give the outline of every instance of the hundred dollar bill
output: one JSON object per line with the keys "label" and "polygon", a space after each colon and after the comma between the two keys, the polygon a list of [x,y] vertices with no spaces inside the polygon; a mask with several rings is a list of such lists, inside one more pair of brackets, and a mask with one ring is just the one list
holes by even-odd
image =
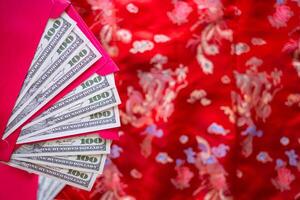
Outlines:
{"label": "hundred dollar bill", "polygon": [[65,183],[60,181],[54,180],[56,179],[51,178],[41,175],[39,175],[38,189],[37,196],[37,200],[53,200],[58,193],[62,190],[65,185]]}
{"label": "hundred dollar bill", "polygon": [[114,79],[113,74],[112,74],[105,76],[100,76],[97,74],[93,74],[92,76],[82,83],[77,87],[52,106],[41,114],[36,118],[32,121],[24,126],[23,128],[25,129],[43,120],[48,117],[52,116],[65,110],[71,107],[80,101],[89,98],[94,95],[98,92],[103,92],[114,87]]}
{"label": "hundred dollar bill", "polygon": [[52,184],[50,188],[49,187],[49,192],[46,197],[41,199],[42,200],[54,200],[55,198],[59,193],[65,186],[66,184],[64,182],[58,181],[55,180]]}
{"label": "hundred dollar bill", "polygon": [[99,154],[97,155],[84,155],[62,156],[45,156],[23,157],[16,157],[13,159],[17,160],[29,162],[36,164],[64,168],[96,173],[101,174],[103,171],[104,166],[106,158],[106,154]]}
{"label": "hundred dollar bill", "polygon": [[39,72],[44,64],[46,64],[51,56],[52,52],[56,51],[59,46],[75,26],[76,22],[69,17],[65,12],[57,19],[49,19],[43,34],[39,43],[33,60],[30,66],[26,77],[19,95],[19,97],[16,102],[16,106],[21,99],[21,98],[27,91],[30,85],[35,79],[39,74]]}
{"label": "hundred dollar bill", "polygon": [[37,196],[37,200],[54,200],[54,199],[56,196],[63,188],[66,184],[64,182],[58,181],[52,178],[47,177],[42,175],[39,175],[38,189]]}
{"label": "hundred dollar bill", "polygon": [[26,143],[52,139],[69,136],[96,131],[103,130],[111,128],[119,127],[120,125],[119,112],[117,107],[114,107],[107,110],[102,111],[80,118],[76,118],[71,121],[67,123],[48,130],[42,132],[34,136],[23,139],[25,137],[19,137],[16,144],[22,144]]}
{"label": "hundred dollar bill", "polygon": [[64,124],[71,121],[76,118],[87,116],[96,112],[99,112],[108,108],[118,105],[120,102],[120,100],[116,89],[112,89],[105,92],[96,95],[90,98],[85,101],[81,102],[66,110],[62,112],[50,117],[43,120],[27,128],[22,130],[19,136],[19,140],[23,140],[29,137],[37,135],[46,131]]}
{"label": "hundred dollar bill", "polygon": [[108,154],[110,151],[110,147],[111,141],[106,139],[100,138],[100,136],[96,134],[90,134],[92,135],[79,136],[75,137],[56,140],[23,145],[13,152],[12,158],[18,157],[41,156],[56,156],[77,155],[87,155],[104,154]]}
{"label": "hundred dollar bill", "polygon": [[37,111],[41,108],[46,104],[55,96],[80,75],[86,70],[102,56],[97,50],[91,43],[87,43],[82,46],[82,48],[75,52],[74,56],[71,56],[63,67],[62,71],[66,73],[62,76],[54,83],[48,88],[43,90],[31,100],[29,104],[7,125],[3,138],[4,139],[10,135],[14,131],[27,120]]}
{"label": "hundred dollar bill", "polygon": [[45,63],[45,69],[41,75],[30,85],[28,90],[27,91],[21,98],[21,99],[15,107],[11,119],[14,119],[27,105],[43,88],[47,83],[48,80],[54,78],[57,73],[59,68],[67,62],[69,57],[74,54],[75,51],[79,49],[83,43],[89,41],[77,26],[73,30],[59,47],[54,53],[51,58],[51,60],[55,60],[50,64]]}
{"label": "hundred dollar bill", "polygon": [[48,196],[49,191],[48,189],[55,180],[52,179],[44,176],[40,175],[38,181],[38,186],[37,199],[40,200],[47,199],[47,194]]}
{"label": "hundred dollar bill", "polygon": [[96,179],[97,175],[96,173],[86,172],[82,172],[77,170],[46,166],[42,165],[38,165],[33,163],[15,160],[11,159],[7,164],[13,167],[17,168],[33,173],[40,175],[42,175],[64,182],[69,185],[77,187],[89,191],[92,187]]}

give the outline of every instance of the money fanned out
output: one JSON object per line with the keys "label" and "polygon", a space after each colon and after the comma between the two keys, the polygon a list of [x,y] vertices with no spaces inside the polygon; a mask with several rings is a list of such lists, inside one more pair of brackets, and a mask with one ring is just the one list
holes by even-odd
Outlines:
{"label": "money fanned out", "polygon": [[111,141],[100,137],[94,132],[120,126],[119,111],[117,106],[121,103],[116,87],[113,73],[102,77],[96,73],[92,75],[30,122],[25,122],[91,66],[102,57],[100,53],[89,40],[76,24],[65,12],[58,18],[49,20],[42,35],[35,54],[7,125],[3,138],[7,137],[21,126],[23,126],[17,141],[20,146],[12,155],[8,165],[39,175],[38,199],[53,199],[62,189],[66,184],[87,190],[91,189],[98,175],[102,173],[107,155],[110,151]]}

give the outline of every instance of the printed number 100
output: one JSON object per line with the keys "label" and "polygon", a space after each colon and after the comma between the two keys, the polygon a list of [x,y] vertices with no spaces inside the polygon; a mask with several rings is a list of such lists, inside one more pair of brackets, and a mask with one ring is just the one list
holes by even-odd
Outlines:
{"label": "printed number 100", "polygon": [[91,144],[95,143],[98,144],[102,142],[102,139],[100,138],[82,138],[81,140],[81,144]]}

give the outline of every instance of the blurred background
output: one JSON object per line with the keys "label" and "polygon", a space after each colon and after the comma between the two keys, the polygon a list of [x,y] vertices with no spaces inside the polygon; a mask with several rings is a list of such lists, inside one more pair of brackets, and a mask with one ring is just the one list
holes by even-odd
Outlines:
{"label": "blurred background", "polygon": [[299,87],[294,86],[300,82],[292,62],[298,50],[299,31],[299,1],[295,0],[284,1],[226,0],[86,0],[72,0],[73,5],[120,69],[116,76],[116,84],[122,100],[120,107],[122,127],[119,129],[120,141],[113,141],[111,154],[104,171],[90,192],[80,190],[68,186],[58,195],[57,199],[72,199],[131,200],[135,199],[152,200],[203,199],[207,200],[248,199],[299,199],[299,172],[300,166],[297,153],[299,146],[297,133],[299,129]]}

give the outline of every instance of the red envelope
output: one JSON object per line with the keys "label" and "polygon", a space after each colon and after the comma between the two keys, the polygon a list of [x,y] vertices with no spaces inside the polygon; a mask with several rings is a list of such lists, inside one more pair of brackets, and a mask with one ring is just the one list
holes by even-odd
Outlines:
{"label": "red envelope", "polygon": [[[0,136],[2,136],[9,118],[30,65],[39,41],[48,19],[59,17],[63,11],[66,11],[71,18],[76,21],[78,26],[100,52],[103,56],[98,61],[41,109],[18,129],[4,140],[0,140],[0,160],[5,161],[9,161],[11,155],[16,145],[16,141],[22,127],[52,105],[94,73],[104,75],[118,71],[118,68],[105,52],[95,37],[72,6],[69,1],[63,0],[5,0],[0,2],[0,37],[2,48],[0,55],[0,89],[1,93],[0,98]],[[117,139],[118,135],[116,129],[97,131],[100,136],[109,139]]]}
{"label": "red envelope", "polygon": [[38,176],[19,169],[14,168],[4,164],[0,163],[0,175],[1,179],[0,186],[0,199],[3,200],[36,200],[37,198],[38,180]]}

